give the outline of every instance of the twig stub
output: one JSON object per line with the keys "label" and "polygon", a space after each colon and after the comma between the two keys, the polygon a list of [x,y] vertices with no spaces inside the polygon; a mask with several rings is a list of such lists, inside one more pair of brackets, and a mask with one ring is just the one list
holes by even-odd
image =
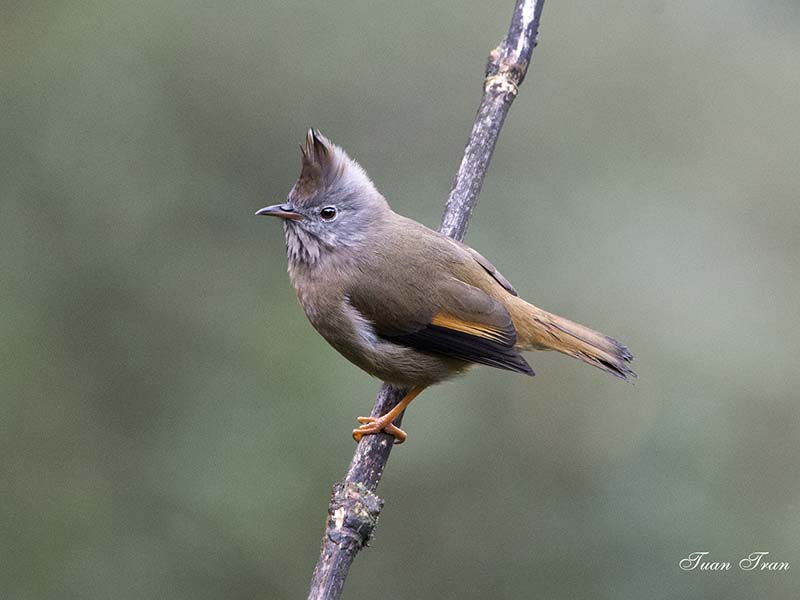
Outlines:
{"label": "twig stub", "polygon": [[383,500],[362,484],[340,481],[334,485],[328,513],[327,535],[330,540],[336,544],[340,544],[351,541],[355,542],[360,548],[367,545],[372,536],[378,517],[383,505]]}

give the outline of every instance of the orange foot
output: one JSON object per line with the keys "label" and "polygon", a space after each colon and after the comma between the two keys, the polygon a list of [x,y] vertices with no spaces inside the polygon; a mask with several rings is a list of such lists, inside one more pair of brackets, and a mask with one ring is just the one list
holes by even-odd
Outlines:
{"label": "orange foot", "polygon": [[362,424],[358,429],[354,429],[352,433],[353,437],[356,442],[360,441],[364,435],[369,435],[383,432],[395,437],[395,444],[401,444],[406,440],[407,435],[403,430],[396,426],[390,421],[393,419],[387,419],[388,414],[381,417],[358,417],[357,420]]}

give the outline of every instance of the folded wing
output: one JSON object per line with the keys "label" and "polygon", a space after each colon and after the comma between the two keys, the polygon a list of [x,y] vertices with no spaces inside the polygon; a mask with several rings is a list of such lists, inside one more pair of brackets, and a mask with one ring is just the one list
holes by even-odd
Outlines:
{"label": "folded wing", "polygon": [[[411,347],[420,351],[532,375],[533,371],[524,358],[515,350],[516,334],[510,315],[502,304],[484,292],[455,278],[447,279],[427,288],[424,294],[415,287],[396,280],[375,278],[367,285],[361,285],[348,292],[349,300],[373,325],[377,334],[393,342]],[[387,286],[391,286],[394,293],[388,293]]]}

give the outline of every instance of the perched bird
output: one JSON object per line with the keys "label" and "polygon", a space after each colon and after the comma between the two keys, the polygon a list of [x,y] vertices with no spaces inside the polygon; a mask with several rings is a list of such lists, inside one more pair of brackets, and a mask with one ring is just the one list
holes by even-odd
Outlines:
{"label": "perched bird", "polygon": [[535,374],[519,351],[536,350],[557,350],[625,380],[636,376],[627,364],[633,359],[627,348],[608,336],[545,311],[521,299],[507,279],[477,251],[394,212],[361,167],[341,149],[312,128],[302,147],[302,170],[285,203],[262,208],[256,214],[283,219],[288,259],[288,272],[298,299],[312,325],[337,351],[366,372],[386,382],[411,389],[394,408],[381,417],[358,417],[361,426],[352,432],[355,439],[382,431],[393,435],[399,444],[407,435],[392,422],[424,388],[462,373],[474,363],[531,375]]}

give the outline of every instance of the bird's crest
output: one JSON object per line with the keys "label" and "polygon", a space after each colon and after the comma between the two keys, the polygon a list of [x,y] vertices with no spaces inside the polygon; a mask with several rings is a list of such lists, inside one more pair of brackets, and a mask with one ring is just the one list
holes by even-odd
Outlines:
{"label": "bird's crest", "polygon": [[324,188],[336,182],[343,174],[348,165],[352,162],[342,150],[333,144],[317,130],[312,128],[308,130],[305,143],[301,145],[302,159],[301,173],[294,188],[293,193],[302,197],[311,197]]}
{"label": "bird's crest", "polygon": [[305,143],[301,145],[302,165],[300,176],[289,194],[289,200],[299,206],[326,201],[333,203],[348,199],[370,198],[385,203],[385,199],[378,193],[374,185],[360,165],[349,157],[343,149],[334,144],[314,128],[308,130]]}

